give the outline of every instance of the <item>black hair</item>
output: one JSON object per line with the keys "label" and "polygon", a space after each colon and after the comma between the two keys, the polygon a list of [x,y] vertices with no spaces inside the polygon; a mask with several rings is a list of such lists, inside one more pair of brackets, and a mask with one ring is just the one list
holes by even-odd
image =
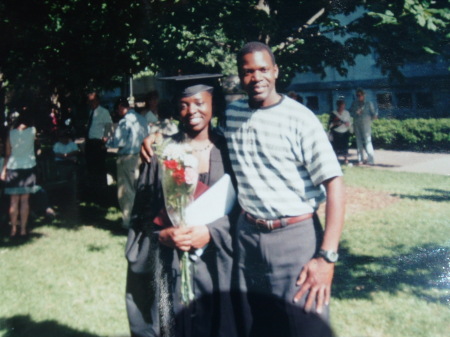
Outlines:
{"label": "black hair", "polygon": [[116,102],[116,106],[118,107],[119,105],[123,107],[128,108],[130,107],[129,102],[126,97],[120,97]]}
{"label": "black hair", "polygon": [[345,104],[345,97],[343,96],[339,96],[336,102],[337,107],[338,106],[342,104]]}
{"label": "black hair", "polygon": [[100,94],[98,92],[94,91],[89,91],[87,94],[87,96],[91,96],[92,98],[97,100],[100,101]]}
{"label": "black hair", "polygon": [[251,53],[260,52],[266,51],[269,55],[272,61],[272,65],[276,65],[275,57],[270,47],[263,43],[255,41],[251,42],[249,42],[244,45],[237,54],[237,61],[238,69],[240,69],[242,65],[242,60],[244,56]]}
{"label": "black hair", "polygon": [[28,106],[23,106],[22,109],[20,109],[19,115],[16,120],[16,127],[22,124],[27,125],[25,126],[30,127],[34,125],[34,121],[32,113],[29,109]]}

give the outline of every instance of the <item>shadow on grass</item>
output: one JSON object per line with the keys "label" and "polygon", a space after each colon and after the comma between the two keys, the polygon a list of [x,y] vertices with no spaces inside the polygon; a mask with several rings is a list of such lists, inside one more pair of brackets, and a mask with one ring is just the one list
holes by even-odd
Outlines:
{"label": "shadow on grass", "polygon": [[36,322],[32,320],[30,316],[26,315],[18,315],[13,317],[5,319],[3,318],[0,319],[0,328],[6,331],[3,337],[46,337],[50,336],[67,337],[98,337],[97,335],[75,330],[72,328],[62,325],[56,321],[50,321]]}
{"label": "shadow on grass", "polygon": [[[56,217],[51,224],[61,228],[72,230],[76,230],[84,226],[91,226],[109,231],[115,235],[124,235],[125,231],[121,227],[121,218],[113,220],[108,219],[108,215],[112,212],[120,212],[116,195],[117,195],[116,186],[108,186],[102,194],[100,198],[92,198],[90,191],[82,190],[80,192],[79,200],[68,200],[64,195],[64,191],[56,191],[50,194],[50,204],[54,206],[57,213]],[[44,223],[48,226],[49,222],[43,219]],[[39,221],[35,224],[39,227]]]}
{"label": "shadow on grass", "polygon": [[450,192],[449,190],[437,189],[425,189],[426,192],[433,193],[433,195],[413,195],[399,194],[395,194],[395,196],[397,196],[401,198],[415,200],[423,200],[439,202],[446,202],[450,201]]}
{"label": "shadow on grass", "polygon": [[340,299],[363,298],[372,298],[374,292],[387,292],[393,294],[408,286],[414,295],[429,302],[448,304],[450,300],[448,293],[440,292],[429,293],[431,288],[444,290],[450,288],[450,259],[448,246],[428,245],[415,248],[406,254],[400,254],[390,257],[375,257],[367,255],[351,255],[344,242],[340,251],[341,263],[338,267],[333,285],[333,296]]}
{"label": "shadow on grass", "polygon": [[21,236],[17,236],[13,238],[9,238],[8,234],[9,230],[9,228],[2,227],[1,231],[2,233],[0,239],[0,247],[15,247],[24,245],[29,243],[34,240],[38,239],[44,236],[43,234],[37,233],[31,233],[26,236],[22,237]]}
{"label": "shadow on grass", "polygon": [[[28,229],[30,234],[22,238],[21,237],[9,238],[9,233],[10,229],[7,205],[9,204],[9,197],[5,196],[1,199],[0,228],[0,247],[9,247],[20,246],[41,238],[43,234],[34,232],[33,229],[43,226],[50,226],[72,230],[76,230],[85,226],[91,226],[111,232],[111,234],[119,236],[127,235],[127,231],[122,228],[121,217],[116,195],[116,186],[108,186],[101,200],[94,200],[85,193],[81,195],[80,201],[69,197],[64,189],[49,191],[45,196],[37,195],[30,197],[30,212],[28,224]],[[56,216],[50,216],[46,214],[46,210],[50,205],[56,212]],[[111,213],[116,214],[113,220],[109,219]]]}

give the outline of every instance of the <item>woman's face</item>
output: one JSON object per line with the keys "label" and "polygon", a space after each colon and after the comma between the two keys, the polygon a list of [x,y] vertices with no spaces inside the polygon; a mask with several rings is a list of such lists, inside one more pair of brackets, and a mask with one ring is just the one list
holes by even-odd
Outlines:
{"label": "woman's face", "polygon": [[212,116],[212,96],[209,92],[205,91],[189,97],[184,97],[180,99],[179,104],[179,109],[181,121],[184,125],[188,131],[200,132],[204,131],[207,132],[209,128],[209,124],[211,120]]}

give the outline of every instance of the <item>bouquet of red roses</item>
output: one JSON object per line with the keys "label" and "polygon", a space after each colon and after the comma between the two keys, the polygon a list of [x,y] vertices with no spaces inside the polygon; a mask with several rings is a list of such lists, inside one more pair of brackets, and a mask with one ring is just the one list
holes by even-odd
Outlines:
{"label": "bouquet of red roses", "polygon": [[[192,149],[189,144],[171,142],[163,148],[160,158],[160,166],[162,169],[162,185],[166,211],[173,225],[181,227],[186,226],[185,216],[186,208],[194,201],[194,194],[198,179],[198,161],[192,153]],[[187,305],[194,297],[190,272],[190,267],[189,252],[183,252],[180,264],[181,276],[181,292],[182,302]]]}

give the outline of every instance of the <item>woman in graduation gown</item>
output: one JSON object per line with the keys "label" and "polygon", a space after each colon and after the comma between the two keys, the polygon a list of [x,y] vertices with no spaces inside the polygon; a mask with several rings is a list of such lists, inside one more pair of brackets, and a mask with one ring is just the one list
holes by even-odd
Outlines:
{"label": "woman in graduation gown", "polygon": [[[156,154],[150,162],[142,165],[126,249],[128,268],[126,298],[128,315],[132,336],[191,336],[195,337],[222,336],[236,336],[231,302],[232,246],[230,223],[234,223],[230,215],[222,217],[207,225],[181,228],[165,224],[161,226],[157,225],[163,217],[157,216],[164,207],[164,203],[158,159]],[[179,116],[183,131],[171,137],[173,142],[188,141],[199,164],[199,181],[208,186],[212,186],[226,173],[232,174],[226,147],[226,141],[221,135],[211,129],[211,123],[213,104],[213,88],[200,79],[193,85],[189,80],[177,97]],[[207,245],[201,256],[191,261],[194,298],[188,307],[181,302],[180,286],[180,258],[183,251],[191,252]]]}

